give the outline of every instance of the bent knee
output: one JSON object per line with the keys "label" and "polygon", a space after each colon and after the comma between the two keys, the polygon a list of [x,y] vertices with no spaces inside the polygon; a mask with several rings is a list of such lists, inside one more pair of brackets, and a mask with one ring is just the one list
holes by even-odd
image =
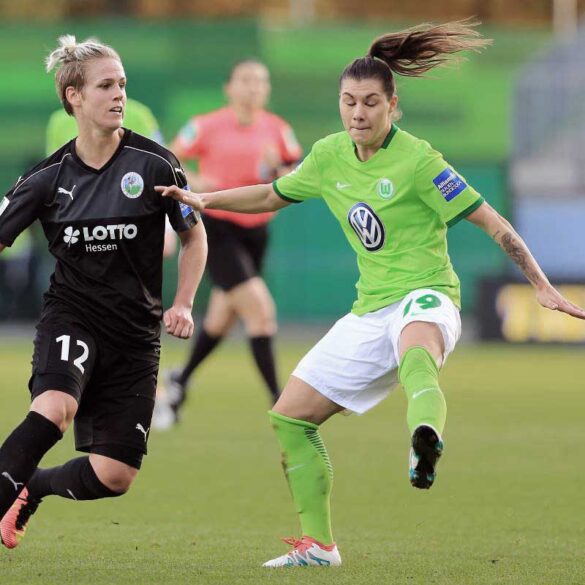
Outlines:
{"label": "bent knee", "polygon": [[49,420],[59,427],[60,431],[64,433],[72,422],[78,408],[77,402],[74,397],[62,391],[54,390],[48,390],[37,396],[32,402],[30,410],[36,412]]}
{"label": "bent knee", "polygon": [[333,415],[345,409],[318,392],[317,390],[305,382],[294,376],[291,376],[281,395],[272,409],[272,411],[289,418],[320,425],[330,418]]}
{"label": "bent knee", "polygon": [[127,493],[133,483],[134,479],[126,476],[120,476],[116,477],[109,477],[107,483],[105,481],[104,484],[109,489],[119,495],[123,495]]}
{"label": "bent knee", "polygon": [[243,319],[246,332],[249,337],[266,336],[272,336],[276,334],[277,330],[277,324],[275,311],[267,310],[259,310],[253,314],[244,316]]}
{"label": "bent knee", "polygon": [[116,460],[101,455],[91,454],[90,459],[93,468],[97,477],[102,484],[110,490],[118,495],[122,495],[128,492],[135,479],[138,474],[138,469]]}
{"label": "bent knee", "polygon": [[409,349],[416,347],[421,347],[428,351],[435,360],[438,366],[441,367],[445,350],[445,341],[439,324],[415,321],[405,326],[400,335],[399,346],[400,359],[402,359]]}

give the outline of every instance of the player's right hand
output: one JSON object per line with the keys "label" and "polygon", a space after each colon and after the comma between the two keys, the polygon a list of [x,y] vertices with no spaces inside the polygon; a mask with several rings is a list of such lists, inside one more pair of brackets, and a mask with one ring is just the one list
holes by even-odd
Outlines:
{"label": "player's right hand", "polygon": [[188,339],[192,336],[194,329],[194,324],[190,308],[173,305],[173,306],[164,313],[163,320],[167,333],[176,337],[184,339]]}
{"label": "player's right hand", "polygon": [[539,303],[545,308],[562,312],[579,319],[585,320],[585,310],[564,298],[551,284],[537,290],[536,296]]}
{"label": "player's right hand", "polygon": [[154,189],[164,197],[170,197],[187,205],[196,211],[202,211],[206,206],[205,202],[201,196],[188,190],[182,189],[174,184],[170,186],[155,186]]}

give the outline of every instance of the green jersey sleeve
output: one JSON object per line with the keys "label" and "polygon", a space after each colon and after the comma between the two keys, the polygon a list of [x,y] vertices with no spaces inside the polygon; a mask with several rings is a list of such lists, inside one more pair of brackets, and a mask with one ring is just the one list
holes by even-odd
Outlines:
{"label": "green jersey sleeve", "polygon": [[483,197],[472,187],[468,185],[464,177],[458,174],[443,158],[438,152],[432,151],[419,161],[415,173],[415,184],[418,195],[449,227],[455,224],[478,208],[484,201]]}
{"label": "green jersey sleeve", "polygon": [[135,100],[127,100],[124,122],[125,126],[142,135],[163,145],[164,141],[156,119],[149,107]]}
{"label": "green jersey sleeve", "polygon": [[46,155],[49,156],[72,139],[77,136],[77,125],[74,117],[69,116],[62,108],[54,112],[49,119],[46,132]]}
{"label": "green jersey sleeve", "polygon": [[307,157],[290,173],[274,181],[273,184],[274,191],[284,200],[297,203],[308,199],[321,197],[321,177],[317,162],[316,144]]}

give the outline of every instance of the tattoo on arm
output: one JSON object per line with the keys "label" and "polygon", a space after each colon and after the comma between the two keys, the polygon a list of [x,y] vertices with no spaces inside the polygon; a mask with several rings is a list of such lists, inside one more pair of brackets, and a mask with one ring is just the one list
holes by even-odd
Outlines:
{"label": "tattoo on arm", "polygon": [[538,270],[534,266],[534,262],[529,256],[526,249],[518,239],[514,237],[514,233],[508,232],[501,236],[500,245],[507,254],[519,267],[530,282],[535,285],[539,284],[542,280]]}

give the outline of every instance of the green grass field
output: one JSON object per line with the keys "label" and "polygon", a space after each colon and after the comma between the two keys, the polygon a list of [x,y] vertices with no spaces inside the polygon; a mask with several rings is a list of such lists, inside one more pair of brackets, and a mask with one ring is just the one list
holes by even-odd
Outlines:
{"label": "green grass field", "polygon": [[[195,583],[200,584],[279,583],[391,584],[581,584],[585,582],[584,472],[580,449],[584,441],[585,365],[582,348],[564,349],[488,346],[459,347],[441,377],[450,403],[445,453],[436,485],[428,493],[412,489],[407,481],[407,438],[404,397],[398,391],[373,412],[361,417],[336,417],[322,429],[335,469],[333,504],[334,531],[345,565],[337,569],[263,570],[260,563],[287,550],[277,537],[299,533],[279,461],[279,454],[266,417],[267,400],[245,346],[231,341],[201,368],[180,428],[165,434],[153,434],[141,474],[130,493],[116,500],[77,503],[57,498],[47,499],[32,520],[25,542],[15,551],[0,550],[0,580],[7,584],[113,584]],[[2,439],[21,420],[28,403],[27,387],[31,342],[12,341],[0,345],[0,434]],[[279,343],[280,369],[284,377],[313,340]],[[57,464],[74,455],[69,434],[47,457],[43,464]],[[187,344],[166,343],[162,362],[166,366],[182,356]]]}

